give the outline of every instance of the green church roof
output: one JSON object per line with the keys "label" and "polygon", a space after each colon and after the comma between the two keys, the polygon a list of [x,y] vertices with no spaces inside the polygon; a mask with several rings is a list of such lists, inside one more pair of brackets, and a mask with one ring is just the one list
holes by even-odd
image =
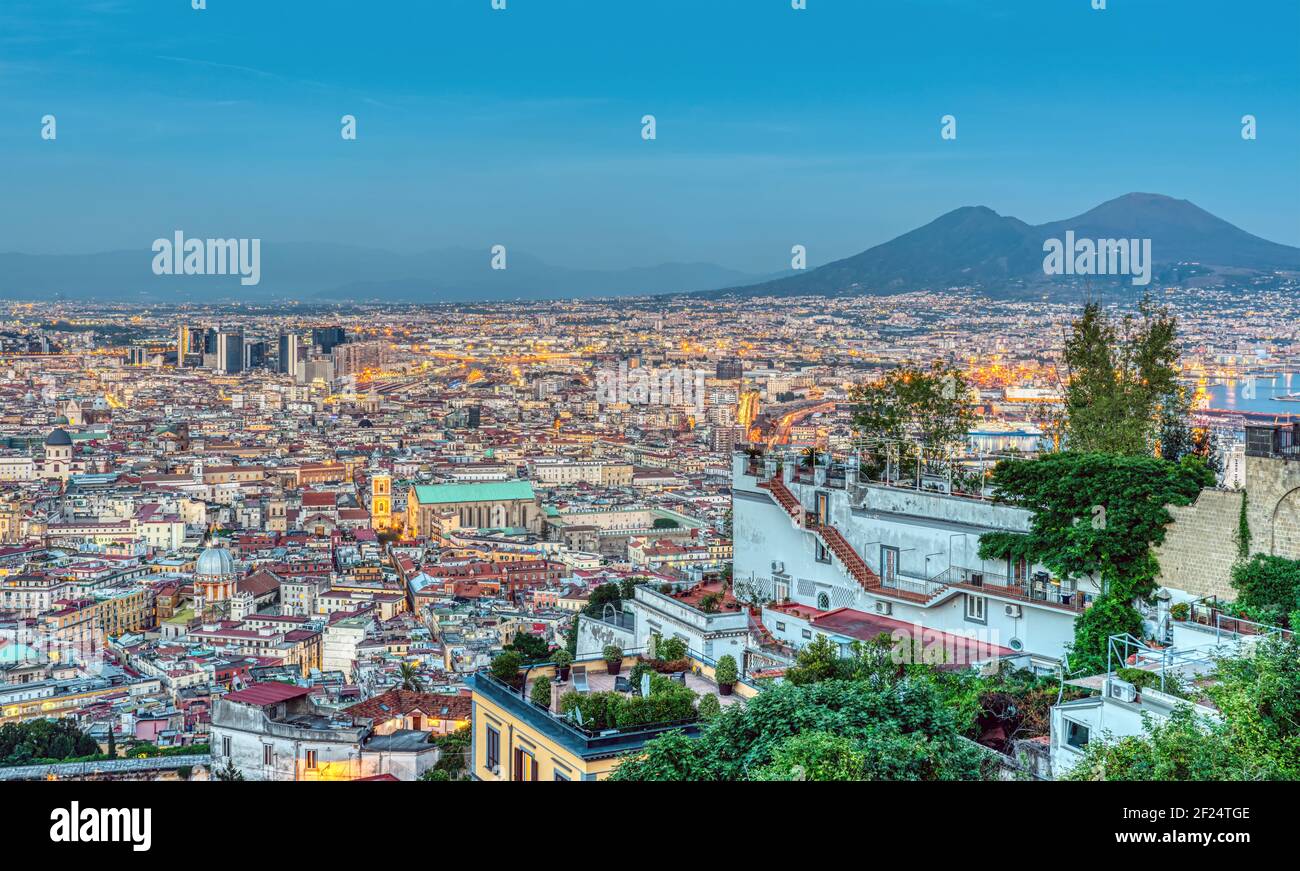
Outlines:
{"label": "green church roof", "polygon": [[531,482],[522,480],[492,482],[421,485],[415,487],[417,501],[422,505],[518,500],[531,500],[535,498]]}

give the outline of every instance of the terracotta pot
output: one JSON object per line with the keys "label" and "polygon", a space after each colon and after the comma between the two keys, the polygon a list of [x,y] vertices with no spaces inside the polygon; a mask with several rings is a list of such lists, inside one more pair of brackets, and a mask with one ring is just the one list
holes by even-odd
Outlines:
{"label": "terracotta pot", "polygon": [[728,696],[732,695],[734,685],[730,684],[719,684],[719,694],[723,696]]}
{"label": "terracotta pot", "polygon": [[558,670],[558,676],[560,681],[568,681],[570,675],[571,667],[560,667]]}
{"label": "terracotta pot", "polygon": [[612,662],[608,661],[606,662],[607,668],[608,675],[619,675],[622,667],[622,660]]}

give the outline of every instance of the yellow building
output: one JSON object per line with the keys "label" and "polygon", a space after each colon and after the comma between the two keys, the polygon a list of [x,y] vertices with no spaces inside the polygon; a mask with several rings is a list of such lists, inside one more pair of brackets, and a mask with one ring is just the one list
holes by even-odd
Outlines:
{"label": "yellow building", "polygon": [[[624,757],[637,753],[647,741],[676,728],[693,738],[702,732],[702,723],[656,725],[593,734],[542,709],[483,671],[467,679],[472,689],[472,776],[479,781],[513,781],[599,780],[608,777]],[[687,674],[687,686],[696,692],[717,694],[713,665],[692,659],[692,671]],[[574,663],[574,669],[585,667],[592,692],[613,688],[614,676],[609,676],[603,659]],[[724,705],[740,703],[758,693],[753,684],[737,683],[731,696],[719,697]],[[536,666],[527,671],[528,695],[534,682],[542,676],[555,679],[555,667],[549,664]],[[622,673],[627,675],[637,659],[625,656]]]}
{"label": "yellow building", "polygon": [[371,492],[371,527],[376,530],[388,530],[392,524],[392,507],[391,476],[387,474],[375,474],[370,478]]}

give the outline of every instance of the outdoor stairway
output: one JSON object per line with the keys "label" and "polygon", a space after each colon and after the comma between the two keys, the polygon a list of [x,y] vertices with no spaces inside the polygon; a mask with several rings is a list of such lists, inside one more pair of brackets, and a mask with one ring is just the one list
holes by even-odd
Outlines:
{"label": "outdoor stairway", "polygon": [[897,598],[923,603],[932,597],[910,591],[884,586],[879,577],[867,564],[842,534],[832,525],[819,523],[815,515],[806,512],[798,499],[778,477],[758,484],[759,488],[766,489],[772,497],[790,516],[793,524],[815,534],[839,562],[845,572],[865,590]]}

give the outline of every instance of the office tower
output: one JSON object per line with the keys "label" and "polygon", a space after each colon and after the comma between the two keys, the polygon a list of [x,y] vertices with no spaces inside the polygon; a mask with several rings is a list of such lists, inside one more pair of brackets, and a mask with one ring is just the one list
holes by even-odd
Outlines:
{"label": "office tower", "polygon": [[176,347],[176,364],[178,368],[183,368],[190,364],[187,357],[193,354],[195,349],[196,335],[189,325],[183,324],[178,327]]}
{"label": "office tower", "polygon": [[242,328],[231,330],[221,330],[216,334],[217,349],[216,347],[217,369],[221,374],[237,374],[243,370],[244,358],[244,336]]}
{"label": "office tower", "polygon": [[279,352],[278,371],[282,374],[296,375],[301,356],[300,337],[294,333],[282,333],[279,338]]}
{"label": "office tower", "polygon": [[344,330],[340,327],[313,328],[312,333],[312,344],[320,347],[322,354],[329,355],[336,346],[346,342]]}
{"label": "office tower", "polygon": [[244,370],[265,367],[267,354],[266,353],[267,347],[265,341],[248,341],[244,347]]}
{"label": "office tower", "polygon": [[720,380],[737,380],[743,378],[744,374],[744,368],[743,361],[737,359],[719,360],[716,365],[716,378]]}

